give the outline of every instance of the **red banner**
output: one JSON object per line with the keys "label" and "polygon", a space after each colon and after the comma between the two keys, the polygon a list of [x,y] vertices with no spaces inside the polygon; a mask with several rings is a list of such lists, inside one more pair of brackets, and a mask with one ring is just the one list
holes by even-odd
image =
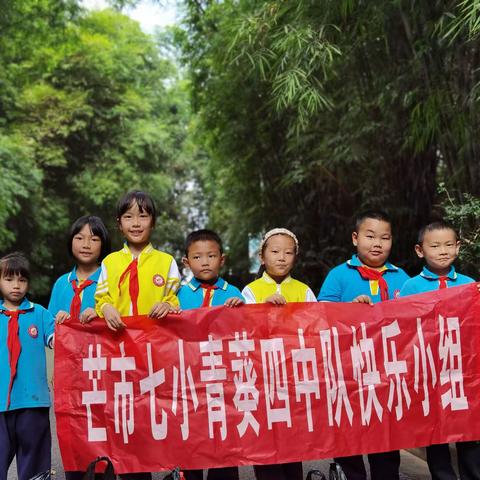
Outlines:
{"label": "red banner", "polygon": [[57,328],[55,347],[55,407],[58,434],[65,470],[81,470],[98,455],[110,456],[118,472],[157,471],[179,466],[189,468],[297,461],[390,450],[480,438],[480,295],[475,284],[380,303],[374,306],[346,303],[290,304],[283,306],[247,305],[236,308],[215,307],[189,311],[157,321],[142,316],[126,318],[128,328],[118,333],[110,332],[99,319],[86,326],[77,323],[63,324]]}

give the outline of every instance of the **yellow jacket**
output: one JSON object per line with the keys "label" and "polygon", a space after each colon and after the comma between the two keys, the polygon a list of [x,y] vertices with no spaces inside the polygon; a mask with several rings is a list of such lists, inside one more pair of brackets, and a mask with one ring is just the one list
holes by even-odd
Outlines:
{"label": "yellow jacket", "polygon": [[[149,243],[138,257],[138,272],[139,294],[137,304],[139,315],[148,314],[155,303],[162,302],[167,302],[175,306],[179,305],[176,295],[180,281],[180,274],[174,258],[170,255],[155,249]],[[121,316],[132,315],[132,305],[129,293],[129,277],[128,275],[119,287],[119,281],[122,274],[134,259],[134,257],[126,244],[121,250],[110,254],[103,261],[95,295],[96,311],[99,316],[103,317],[102,307],[106,304],[111,304],[118,310]]]}
{"label": "yellow jacket", "polygon": [[317,301],[311,289],[305,284],[288,276],[278,285],[265,271],[262,277],[250,283],[243,289],[242,293],[247,304],[256,303],[265,303],[265,299],[276,293],[282,295],[288,303],[293,302],[315,302]]}

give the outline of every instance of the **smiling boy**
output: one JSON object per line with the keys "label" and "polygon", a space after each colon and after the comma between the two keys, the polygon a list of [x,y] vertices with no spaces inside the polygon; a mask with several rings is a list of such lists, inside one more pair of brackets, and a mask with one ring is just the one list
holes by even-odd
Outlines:
{"label": "smiling boy", "polygon": [[392,246],[392,232],[390,219],[386,213],[379,211],[367,211],[357,217],[354,230],[352,234],[352,242],[357,252],[346,262],[332,269],[327,276],[317,297],[319,301],[348,302],[374,303],[394,298],[398,296],[401,288],[410,277],[400,268],[395,266],[388,261]]}
{"label": "smiling boy", "polygon": [[[409,277],[401,268],[395,266],[388,261],[392,246],[392,235],[391,220],[385,212],[379,211],[367,211],[357,217],[354,230],[352,234],[352,242],[357,252],[350,260],[332,269],[327,276],[317,297],[319,301],[346,302],[355,302],[371,304],[395,298],[399,295],[400,290]],[[372,453],[368,455],[372,480],[399,480],[400,455],[398,451]],[[334,459],[342,468],[348,480],[367,480],[366,472],[362,455],[345,457]]]}
{"label": "smiling boy", "polygon": [[475,281],[473,278],[457,273],[453,264],[459,254],[460,244],[456,232],[452,226],[442,220],[428,224],[419,231],[418,242],[415,246],[415,251],[418,257],[424,259],[426,264],[420,274],[407,281],[401,290],[400,296],[403,296],[467,284]]}
{"label": "smiling boy", "polygon": [[[443,221],[437,221],[427,225],[420,230],[415,250],[418,257],[424,259],[426,264],[423,268],[421,273],[407,281],[401,290],[400,297],[473,283],[474,279],[456,272],[453,264],[458,256],[460,248],[460,242],[454,227]],[[457,477],[452,465],[449,444],[434,444],[426,447],[427,462],[433,480],[456,480]],[[461,480],[471,480],[480,478],[480,442],[456,442],[459,471]]]}

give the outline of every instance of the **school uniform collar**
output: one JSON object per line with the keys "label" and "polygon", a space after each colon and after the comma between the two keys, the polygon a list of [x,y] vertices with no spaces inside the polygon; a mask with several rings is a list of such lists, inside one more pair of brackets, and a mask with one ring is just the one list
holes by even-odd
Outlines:
{"label": "school uniform collar", "polygon": [[[197,291],[200,287],[201,289],[202,282],[196,278],[194,276],[187,285],[188,285],[188,287],[194,291]],[[213,285],[219,289],[224,290],[228,289],[227,288],[228,284],[223,278],[219,277]]]}
{"label": "school uniform collar", "polygon": [[[31,310],[34,308],[34,304],[31,302],[25,297],[24,297],[20,306],[16,309],[26,311]],[[0,312],[4,312],[5,310],[9,310],[4,304],[4,300],[2,299],[0,303]]]}
{"label": "school uniform collar", "polygon": [[[358,257],[358,256],[359,255],[355,254],[351,257],[351,259],[346,262],[348,266],[355,269],[359,267],[365,266]],[[394,266],[394,265],[387,261],[388,262],[385,262],[383,270],[390,271],[398,271],[398,267]]]}
{"label": "school uniform collar", "polygon": [[[267,272],[263,272],[262,279],[268,283],[277,284],[277,282],[269,276]],[[292,277],[289,275],[283,279],[281,283],[281,284],[288,283],[292,280]]]}
{"label": "school uniform collar", "polygon": [[[153,251],[155,249],[154,248],[150,242],[147,246],[145,246],[138,256],[138,258],[142,255],[147,254]],[[124,243],[124,245],[121,251],[124,253],[125,253],[132,257],[132,259],[134,258],[133,255],[128,246],[127,243]]]}
{"label": "school uniform collar", "polygon": [[[439,280],[440,276],[430,271],[427,267],[428,266],[424,266],[421,273],[419,274],[424,278],[425,278],[429,280]],[[453,265],[452,265],[447,275],[446,276],[448,279],[453,281],[457,279],[457,274]]]}
{"label": "school uniform collar", "polygon": [[[77,269],[76,265],[69,274],[67,278],[68,282],[70,283],[74,280],[78,283]],[[99,266],[96,271],[89,276],[88,279],[95,283],[98,283],[98,279],[102,270]],[[84,282],[87,279],[83,279]]]}

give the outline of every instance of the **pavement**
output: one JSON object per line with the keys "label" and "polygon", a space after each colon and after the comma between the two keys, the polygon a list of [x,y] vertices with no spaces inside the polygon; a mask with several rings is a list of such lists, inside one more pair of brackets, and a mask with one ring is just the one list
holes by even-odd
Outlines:
{"label": "pavement", "polygon": [[[424,449],[413,449],[408,451],[401,451],[401,467],[400,480],[428,480],[431,478],[425,460]],[[56,433],[55,420],[52,408],[51,413],[52,441],[52,480],[63,480],[65,477],[60,455]],[[331,459],[322,460],[307,462],[303,462],[304,476],[310,470],[314,469],[319,470],[328,478],[328,472]],[[255,480],[255,478],[252,467],[240,467],[240,480]],[[47,354],[49,377],[51,380],[51,375],[53,363],[53,353],[48,350]],[[15,461],[10,468],[8,476],[8,480],[17,480]],[[155,473],[153,477],[156,480],[163,479],[166,473]],[[368,461],[365,458],[365,464],[368,465]]]}

